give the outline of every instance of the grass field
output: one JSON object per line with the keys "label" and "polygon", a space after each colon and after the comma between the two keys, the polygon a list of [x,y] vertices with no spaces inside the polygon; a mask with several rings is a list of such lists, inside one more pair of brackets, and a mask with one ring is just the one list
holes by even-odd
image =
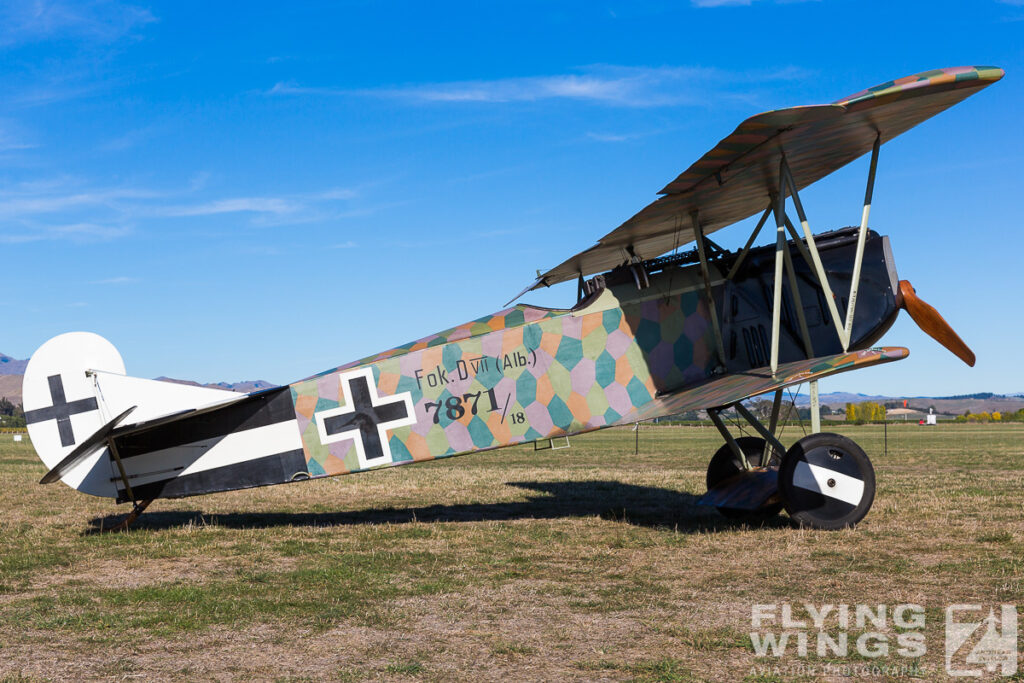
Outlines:
{"label": "grass field", "polygon": [[[918,678],[943,680],[944,608],[949,603],[1024,604],[1024,425],[889,426],[887,455],[880,427],[842,427],[874,460],[879,486],[874,508],[854,531],[820,532],[792,528],[784,514],[761,526],[732,521],[697,505],[709,456],[721,443],[712,428],[643,426],[637,456],[631,430],[614,429],[574,438],[570,449],[536,452],[529,446],[381,472],[175,501],[157,501],[129,533],[91,534],[123,509],[57,485],[37,486],[44,469],[28,444],[0,443],[0,679],[468,680],[819,680],[824,666],[916,666]],[[853,652],[845,658],[809,656],[757,657],[750,638],[753,604],[795,605],[916,603],[925,606],[927,655],[913,660],[895,654],[896,626],[886,623],[891,653],[875,660]],[[849,625],[850,641],[875,627]],[[800,431],[789,427],[782,440],[792,442]]]}

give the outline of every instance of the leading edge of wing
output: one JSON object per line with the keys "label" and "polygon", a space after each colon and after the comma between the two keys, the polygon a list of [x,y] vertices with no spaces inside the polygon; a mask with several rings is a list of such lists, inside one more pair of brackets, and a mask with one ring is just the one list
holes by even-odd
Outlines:
{"label": "leading edge of wing", "polygon": [[705,235],[753,215],[767,208],[769,193],[777,190],[779,162],[784,151],[798,190],[806,187],[870,151],[877,135],[883,144],[1003,77],[1002,68],[983,66],[964,66],[928,71],[881,84],[829,104],[795,107],[767,112],[750,117],[662,190],[662,196],[589,247],[541,275],[530,290],[617,267],[634,255],[647,260],[694,241],[690,214],[697,210]]}
{"label": "leading edge of wing", "polygon": [[[789,133],[799,128],[806,130],[813,124],[834,125],[840,123],[837,119],[870,109],[894,109],[858,123],[880,127],[884,142],[969,96],[966,92],[947,97],[938,109],[925,100],[902,107],[890,107],[895,101],[915,99],[963,89],[981,89],[1001,79],[1004,73],[1001,68],[989,66],[963,66],[933,70],[911,75],[875,86],[838,100],[829,105],[794,107],[766,112],[748,118],[732,133],[660,191],[662,195],[683,193],[692,190],[700,183],[709,181],[715,174],[727,171],[732,164],[778,134],[787,133],[786,138],[799,137]],[[853,141],[845,138],[838,141],[840,146],[850,145]],[[869,152],[873,134],[868,146],[859,153]]]}
{"label": "leading edge of wing", "polygon": [[669,187],[688,177],[694,178],[692,185],[686,192],[673,192],[654,201],[589,248],[578,253],[541,275],[526,291],[591,274],[609,270],[628,261],[633,254],[645,259],[653,258],[695,241],[695,236],[689,213],[698,210],[705,235],[764,210],[768,202],[769,184],[777,183],[778,164],[777,151],[782,145],[777,140],[783,133],[792,134],[814,125],[837,119],[846,111],[842,105],[825,104],[795,107],[762,113],[749,118],[680,176]]}
{"label": "leading edge of wing", "polygon": [[900,360],[909,356],[909,350],[904,347],[879,347],[829,356],[781,364],[774,378],[767,367],[715,378],[656,397],[654,401],[622,417],[616,424],[630,424],[660,416],[678,414],[689,411],[729,405],[759,395],[843,372]]}

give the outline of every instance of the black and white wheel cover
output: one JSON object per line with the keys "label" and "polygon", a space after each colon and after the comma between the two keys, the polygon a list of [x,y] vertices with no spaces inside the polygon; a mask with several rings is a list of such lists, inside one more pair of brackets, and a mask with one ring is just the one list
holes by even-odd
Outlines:
{"label": "black and white wheel cover", "polygon": [[787,451],[780,468],[779,483],[788,513],[801,525],[823,529],[838,529],[853,526],[865,516],[872,505],[875,493],[875,480],[873,468],[867,455],[855,442],[841,435],[829,433],[820,433],[803,437]]}

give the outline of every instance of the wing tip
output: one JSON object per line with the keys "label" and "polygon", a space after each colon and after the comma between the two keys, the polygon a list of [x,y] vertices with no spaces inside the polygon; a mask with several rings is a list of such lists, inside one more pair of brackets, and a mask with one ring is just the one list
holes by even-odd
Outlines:
{"label": "wing tip", "polygon": [[960,66],[935,69],[913,74],[868,88],[836,101],[834,104],[846,106],[866,101],[903,95],[911,91],[933,87],[962,87],[984,87],[1001,79],[1006,74],[1002,68],[994,66]]}

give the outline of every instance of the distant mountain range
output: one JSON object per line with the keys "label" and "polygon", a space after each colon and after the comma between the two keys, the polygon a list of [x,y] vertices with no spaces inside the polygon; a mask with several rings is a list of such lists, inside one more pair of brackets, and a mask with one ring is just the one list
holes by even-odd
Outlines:
{"label": "distant mountain range", "polygon": [[[994,411],[1013,412],[1024,408],[1024,394],[1003,395],[986,392],[973,394],[939,397],[914,397],[874,395],[843,392],[821,393],[821,403],[838,408],[848,403],[859,403],[867,401],[886,403],[907,401],[908,407],[920,409],[926,412],[932,406],[938,413],[959,415],[966,411],[977,413]],[[21,387],[23,374],[28,361],[15,359],[0,353],[0,397],[6,397],[15,404],[22,403]],[[229,383],[225,382],[203,384],[193,381],[162,377],[155,378],[162,381],[227,390],[244,393],[270,388],[276,385],[260,380]],[[795,396],[796,405],[809,405],[809,394],[798,392]],[[790,399],[787,391],[786,400]]]}
{"label": "distant mountain range", "polygon": [[[0,397],[5,397],[13,403],[19,405],[22,401],[22,379],[28,361],[15,359],[0,353]],[[226,390],[242,393],[248,393],[278,386],[262,380],[254,380],[231,383],[224,382],[201,384],[195,381],[175,379],[161,376],[155,379],[161,381]]]}
{"label": "distant mountain range", "polygon": [[201,384],[195,381],[178,379],[161,376],[155,380],[179,384],[226,390],[242,393],[250,393],[254,391],[271,388],[278,386],[262,380],[247,381],[232,383],[228,383],[224,382]]}
{"label": "distant mountain range", "polygon": [[23,375],[28,362],[27,360],[18,360],[0,353],[0,375]]}

